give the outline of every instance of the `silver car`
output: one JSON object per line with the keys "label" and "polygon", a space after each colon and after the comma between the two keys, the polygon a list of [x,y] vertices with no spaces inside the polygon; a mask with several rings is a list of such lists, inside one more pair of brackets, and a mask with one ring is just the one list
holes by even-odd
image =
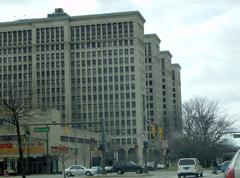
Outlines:
{"label": "silver car", "polygon": [[177,170],[178,178],[181,178],[183,176],[185,177],[189,175],[195,175],[197,177],[201,176],[202,178],[203,174],[203,169],[198,159],[196,158],[181,158],[183,159],[179,159],[177,166]]}
{"label": "silver car", "polygon": [[85,175],[89,176],[93,175],[97,173],[97,170],[89,169],[81,165],[73,165],[71,166],[66,169],[65,168],[65,173],[68,177],[76,175]]}
{"label": "silver car", "polygon": [[239,178],[240,176],[240,150],[238,150],[232,159],[231,162],[226,170],[224,174],[224,178]]}

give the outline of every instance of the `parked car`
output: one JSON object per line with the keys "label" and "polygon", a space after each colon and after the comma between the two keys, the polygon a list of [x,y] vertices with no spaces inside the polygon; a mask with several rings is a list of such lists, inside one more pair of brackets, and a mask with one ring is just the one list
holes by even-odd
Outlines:
{"label": "parked car", "polygon": [[222,172],[226,172],[225,171],[229,165],[230,163],[230,161],[224,161],[223,163],[219,164],[218,165],[218,169],[222,171]]}
{"label": "parked car", "polygon": [[108,173],[112,173],[113,171],[113,166],[105,166],[105,171]]}
{"label": "parked car", "polygon": [[224,174],[224,178],[239,178],[240,176],[240,150],[238,150],[232,159]]}
{"label": "parked car", "polygon": [[81,165],[73,165],[71,166],[66,169],[65,168],[65,173],[68,177],[76,175],[85,175],[89,176],[93,175],[97,173],[97,170],[91,169],[89,169]]}
{"label": "parked car", "polygon": [[13,169],[10,168],[6,170],[8,175],[16,176],[17,174],[17,172]]}
{"label": "parked car", "polygon": [[156,165],[155,162],[147,162],[147,166],[148,170],[155,170],[156,169]]}
{"label": "parked car", "polygon": [[94,166],[90,168],[92,169],[90,170],[96,171],[96,174],[100,174],[104,171],[103,170],[100,166]]}
{"label": "parked car", "polygon": [[177,166],[177,170],[178,178],[181,178],[181,176],[193,175],[198,177],[199,176],[203,177],[203,169],[201,165],[200,164],[199,160],[196,158],[181,158],[183,159],[179,159]]}
{"label": "parked car", "polygon": [[157,169],[164,169],[165,167],[165,165],[163,164],[157,164]]}
{"label": "parked car", "polygon": [[143,172],[143,167],[139,165],[138,165],[132,161],[119,161],[121,162],[117,162],[113,164],[113,172],[117,172],[119,174],[123,174],[125,172],[136,172],[138,174]]}

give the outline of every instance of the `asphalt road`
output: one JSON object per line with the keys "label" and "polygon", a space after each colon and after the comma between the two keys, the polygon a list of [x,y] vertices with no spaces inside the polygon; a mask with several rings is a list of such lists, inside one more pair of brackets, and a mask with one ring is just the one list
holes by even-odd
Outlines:
{"label": "asphalt road", "polygon": [[[100,175],[88,176],[76,176],[74,177],[83,178],[92,178],[96,177],[103,178],[177,178],[177,176],[176,171],[161,170],[159,171],[151,171],[147,174],[143,174],[127,173],[121,175],[115,174]],[[211,171],[207,170],[206,170],[204,172],[203,178],[223,178],[223,173],[218,173],[218,175],[212,174]],[[26,177],[28,178],[63,178],[63,175],[57,174],[59,175],[32,175]],[[17,176],[11,177],[13,176],[8,176],[8,178],[21,178],[21,176]],[[189,178],[193,178],[193,176],[189,176]]]}

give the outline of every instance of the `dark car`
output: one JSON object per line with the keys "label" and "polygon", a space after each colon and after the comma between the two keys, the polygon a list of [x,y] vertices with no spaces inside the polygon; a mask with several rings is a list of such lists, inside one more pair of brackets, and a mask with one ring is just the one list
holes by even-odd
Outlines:
{"label": "dark car", "polygon": [[224,178],[239,178],[240,176],[240,150],[238,150],[232,159],[224,174]]}
{"label": "dark car", "polygon": [[226,172],[225,171],[229,165],[230,163],[230,161],[224,161],[223,163],[219,164],[218,165],[218,169],[222,171],[222,172]]}
{"label": "dark car", "polygon": [[132,161],[119,161],[121,162],[117,162],[113,164],[113,172],[117,172],[119,174],[123,174],[125,172],[137,172],[135,173],[139,174],[143,172],[143,167],[139,165],[138,165]]}

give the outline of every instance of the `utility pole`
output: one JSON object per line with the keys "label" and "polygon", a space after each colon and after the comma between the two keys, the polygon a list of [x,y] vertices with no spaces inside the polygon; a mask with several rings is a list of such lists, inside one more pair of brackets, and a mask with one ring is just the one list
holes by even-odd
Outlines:
{"label": "utility pole", "polygon": [[27,175],[31,174],[30,173],[29,168],[29,153],[30,155],[29,151],[30,152],[29,146],[30,147],[29,143],[30,145],[30,140],[28,139],[30,139],[28,134],[27,139],[27,165],[26,163],[27,169]]}
{"label": "utility pole", "polygon": [[102,133],[102,164],[103,174],[106,174],[105,167],[105,153],[106,149],[105,138],[105,132],[104,121],[102,118],[100,122],[100,126]]}
{"label": "utility pole", "polygon": [[[46,133],[46,153],[47,161],[46,159],[47,165],[47,172],[49,175],[50,171],[49,157],[49,128],[48,131]],[[48,127],[48,126],[49,125],[45,126]]]}
{"label": "utility pole", "polygon": [[147,162],[148,157],[147,154],[149,145],[148,141],[144,141],[143,143],[143,147],[144,161],[144,173],[148,173]]}
{"label": "utility pole", "polygon": [[[77,141],[76,130],[76,126],[74,126],[74,130],[75,142],[75,148],[77,145]],[[75,165],[77,165],[77,161],[78,153],[76,150],[76,147],[74,151],[75,157]],[[91,168],[91,167],[90,166],[90,168]]]}

